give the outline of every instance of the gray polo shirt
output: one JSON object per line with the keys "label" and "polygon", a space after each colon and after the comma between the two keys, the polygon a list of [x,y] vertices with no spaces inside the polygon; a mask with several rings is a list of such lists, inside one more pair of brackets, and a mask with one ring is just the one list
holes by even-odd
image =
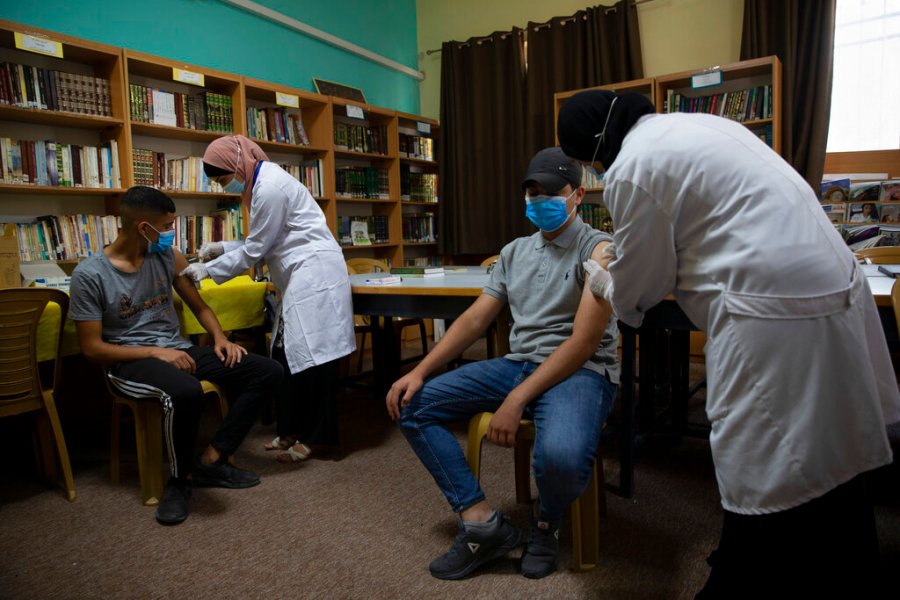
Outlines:
{"label": "gray polo shirt", "polygon": [[70,287],[70,318],[75,321],[102,321],[102,337],[105,342],[125,346],[154,346],[183,349],[192,345],[180,335],[178,318],[172,301],[172,283],[175,271],[173,253],[171,249],[164,253],[147,253],[138,272],[132,273],[121,271],[112,264],[103,252],[94,255],[79,264],[73,272]]}
{"label": "gray polo shirt", "polygon": [[[510,353],[506,355],[507,359],[541,363],[564,341],[571,336],[576,312],[581,300],[585,278],[582,263],[587,260],[598,243],[613,240],[610,235],[593,229],[577,217],[555,240],[548,241],[540,232],[514,240],[503,248],[484,292],[509,304],[513,321],[510,334]],[[611,382],[618,384],[620,371],[617,358],[618,330],[615,318],[611,318],[597,351],[583,366],[608,377]]]}

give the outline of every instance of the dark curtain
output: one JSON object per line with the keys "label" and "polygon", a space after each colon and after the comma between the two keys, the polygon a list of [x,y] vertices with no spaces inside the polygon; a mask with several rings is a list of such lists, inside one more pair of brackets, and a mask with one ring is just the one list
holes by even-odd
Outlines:
{"label": "dark curtain", "polygon": [[629,0],[623,0],[611,7],[598,6],[579,11],[570,17],[556,17],[545,23],[529,23],[527,30],[527,47],[528,69],[526,78],[528,133],[527,141],[529,152],[534,152],[555,144],[555,126],[554,93],[638,79],[643,77],[642,57],[636,5]]}
{"label": "dark curtain", "polygon": [[524,210],[520,184],[531,154],[525,143],[525,78],[523,30],[514,29],[510,32],[499,32],[485,38],[473,38],[466,42],[446,42],[442,45],[440,117],[442,138],[438,153],[440,167],[439,194],[441,205],[439,252],[445,255],[475,254],[486,255],[497,253],[504,244],[516,237],[530,233]]}
{"label": "dark curtain", "polygon": [[777,55],[782,63],[782,155],[807,181],[818,192],[823,172],[830,116],[835,18],[835,0],[745,0],[741,50],[741,60]]}

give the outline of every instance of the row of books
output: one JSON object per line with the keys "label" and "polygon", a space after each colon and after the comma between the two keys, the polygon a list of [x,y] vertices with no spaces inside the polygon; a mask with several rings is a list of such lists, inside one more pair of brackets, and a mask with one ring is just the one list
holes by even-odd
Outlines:
{"label": "row of books", "polygon": [[578,214],[583,221],[595,229],[609,233],[613,233],[613,228],[611,216],[607,208],[603,204],[583,203],[578,208]]}
{"label": "row of books", "polygon": [[851,250],[855,251],[867,248],[886,246],[900,246],[900,226],[896,225],[835,225],[836,229],[839,231]]}
{"label": "row of books", "polygon": [[435,223],[434,214],[426,212],[419,214],[404,214],[402,218],[402,235],[404,242],[422,243],[423,242],[435,242],[437,238],[437,234],[435,230]]}
{"label": "row of books", "polygon": [[202,159],[198,157],[176,157],[168,158],[165,153],[135,148],[132,153],[135,183],[165,190],[178,191],[223,193],[221,186],[209,179],[204,173]]}
{"label": "row of books", "polygon": [[393,275],[399,275],[403,277],[439,277],[445,275],[445,269],[439,265],[406,265],[399,267],[392,267],[389,272]]}
{"label": "row of books", "polygon": [[686,97],[674,90],[668,90],[664,108],[664,112],[706,113],[720,116],[741,122],[751,120],[773,118],[772,85],[763,85],[758,87],[697,97]]}
{"label": "row of books", "polygon": [[249,137],[260,140],[299,145],[309,145],[309,140],[302,121],[302,116],[300,112],[290,112],[284,108],[259,108],[249,107],[247,111],[247,125]]}
{"label": "row of books", "polygon": [[96,215],[77,214],[66,216],[48,215],[39,217],[33,222],[15,224],[19,250],[20,260],[25,261],[56,260],[74,260],[90,256],[101,251],[104,246],[116,239],[120,225],[118,217],[111,215],[100,216]]}
{"label": "row of books", "polygon": [[121,188],[121,180],[117,142],[113,140],[101,146],[88,146],[58,143],[51,140],[42,140],[32,141],[1,137],[0,143],[0,172],[2,183],[68,187],[101,188]]}
{"label": "row of books", "polygon": [[336,121],[334,125],[334,145],[336,149],[387,155],[388,151],[387,142],[387,127],[377,125],[354,125]]}
{"label": "row of books", "polygon": [[300,182],[304,184],[313,196],[320,197],[324,196],[323,176],[322,172],[323,164],[321,159],[313,159],[306,161],[301,161],[298,165],[286,163],[278,165]]}
{"label": "row of books", "polygon": [[900,201],[900,179],[884,181],[853,182],[848,178],[823,181],[820,186],[820,200],[824,203],[840,203],[849,201],[865,201],[896,202]]}
{"label": "row of books", "polygon": [[389,244],[389,234],[388,219],[387,215],[361,216],[344,215],[339,217],[337,225],[337,237],[342,245],[365,246],[376,244]]}
{"label": "row of books", "polygon": [[102,78],[65,72],[8,62],[3,62],[0,66],[0,103],[25,108],[71,112],[91,115],[112,116],[109,80]]}
{"label": "row of books", "polygon": [[401,201],[438,203],[438,178],[437,174],[431,173],[411,172],[408,166],[401,164]]}
{"label": "row of books", "polygon": [[344,198],[379,199],[389,199],[389,183],[387,170],[373,167],[344,166],[336,169],[336,196]]}
{"label": "row of books", "polygon": [[434,155],[434,140],[427,137],[409,135],[400,133],[399,136],[399,152],[400,156],[432,161],[435,160]]}
{"label": "row of books", "polygon": [[242,212],[239,203],[230,206],[220,207],[211,215],[197,215],[177,216],[175,223],[175,245],[183,252],[189,254],[196,254],[203,243],[217,241],[235,241],[243,239],[243,233]]}
{"label": "row of books", "polygon": [[234,128],[232,101],[230,96],[205,90],[195,94],[173,93],[137,84],[129,84],[130,100],[130,116],[133,121],[215,132],[231,133]]}
{"label": "row of books", "polygon": [[879,223],[900,224],[900,202],[850,202],[848,203],[822,203],[821,206],[832,223]]}

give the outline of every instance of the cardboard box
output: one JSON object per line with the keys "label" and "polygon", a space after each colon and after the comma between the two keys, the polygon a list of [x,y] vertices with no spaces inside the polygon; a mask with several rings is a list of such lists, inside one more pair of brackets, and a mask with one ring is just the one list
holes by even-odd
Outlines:
{"label": "cardboard box", "polygon": [[9,224],[2,224],[0,227],[0,288],[13,287],[21,287],[21,279],[19,267],[20,263],[19,254],[19,247],[16,235],[16,230],[15,225]]}

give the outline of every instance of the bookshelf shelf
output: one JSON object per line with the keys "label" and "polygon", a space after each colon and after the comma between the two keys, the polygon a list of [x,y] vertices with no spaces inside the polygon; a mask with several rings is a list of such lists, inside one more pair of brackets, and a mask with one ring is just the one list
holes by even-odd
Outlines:
{"label": "bookshelf shelf", "polygon": [[41,195],[76,196],[114,196],[124,194],[127,190],[118,188],[94,188],[59,186],[46,186],[23,184],[0,184],[0,194],[18,194]]}
{"label": "bookshelf shelf", "polygon": [[168,126],[150,123],[138,122],[133,121],[130,123],[132,134],[137,135],[186,141],[191,141],[208,143],[224,135],[230,135],[227,133],[217,132]]}
{"label": "bookshelf shelf", "polygon": [[393,159],[390,156],[383,154],[360,152],[350,150],[338,149],[334,150],[336,157],[341,157],[363,159],[379,161],[385,161]]}
{"label": "bookshelf shelf", "polygon": [[342,203],[374,204],[396,204],[397,200],[395,199],[367,198],[354,198],[337,196],[335,201]]}
{"label": "bookshelf shelf", "polygon": [[403,244],[404,246],[413,247],[436,246],[438,242],[414,242],[404,241]]}
{"label": "bookshelf shelf", "polygon": [[418,206],[432,208],[437,209],[439,206],[439,202],[429,202],[409,201],[405,200],[400,203],[404,206]]}
{"label": "bookshelf shelf", "polygon": [[21,108],[7,105],[0,105],[0,120],[36,124],[51,125],[76,128],[102,130],[116,127],[120,127],[124,124],[124,120],[120,118],[81,114],[63,111]]}
{"label": "bookshelf shelf", "polygon": [[213,199],[228,202],[234,202],[236,203],[240,201],[240,196],[228,194],[212,192],[200,192],[176,190],[159,189],[174,199],[183,198],[200,198]]}
{"label": "bookshelf shelf", "polygon": [[386,244],[381,244],[359,245],[356,246],[352,245],[342,244],[340,245],[343,250],[351,250],[355,251],[364,250],[375,248],[386,248],[391,249],[398,248],[399,245],[394,243],[388,243]]}
{"label": "bookshelf shelf", "polygon": [[438,165],[437,161],[431,160],[426,160],[417,158],[407,157],[401,155],[400,160],[405,163],[417,164],[419,165],[437,167]]}
{"label": "bookshelf shelf", "polygon": [[292,153],[304,155],[319,155],[327,153],[329,151],[327,148],[308,145],[288,144],[288,143],[268,141],[252,138],[265,151],[288,153]]}

